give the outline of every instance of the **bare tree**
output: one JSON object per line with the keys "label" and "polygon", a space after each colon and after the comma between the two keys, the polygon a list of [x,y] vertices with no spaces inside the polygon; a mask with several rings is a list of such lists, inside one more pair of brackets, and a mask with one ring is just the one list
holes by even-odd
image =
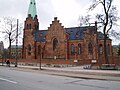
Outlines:
{"label": "bare tree", "polygon": [[79,26],[85,25],[89,25],[90,27],[90,18],[91,20],[90,15],[85,15],[87,16],[80,16],[79,19],[79,23],[80,21]]}
{"label": "bare tree", "polygon": [[89,10],[91,11],[95,9],[98,5],[100,6],[101,5],[102,12],[100,12],[100,13],[96,15],[96,17],[98,20],[98,21],[102,23],[102,27],[104,36],[104,53],[106,64],[109,64],[108,56],[107,51],[106,41],[108,37],[109,32],[112,31],[113,26],[116,25],[117,19],[118,21],[118,17],[117,14],[118,16],[117,11],[116,5],[115,7],[112,3],[113,3],[113,0],[93,0],[92,6],[91,4]]}
{"label": "bare tree", "polygon": [[3,29],[1,31],[4,35],[5,41],[6,39],[9,43],[9,59],[11,55],[11,44],[16,40],[17,34],[19,37],[22,33],[22,26],[23,25],[19,24],[18,29],[18,34],[16,33],[17,29],[17,20],[15,18],[9,17],[4,17],[1,22],[1,24],[2,24],[0,28]]}

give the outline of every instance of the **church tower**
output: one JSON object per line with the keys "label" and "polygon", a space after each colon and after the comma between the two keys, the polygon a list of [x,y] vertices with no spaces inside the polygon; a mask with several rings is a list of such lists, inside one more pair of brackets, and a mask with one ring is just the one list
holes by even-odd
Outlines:
{"label": "church tower", "polygon": [[23,43],[23,59],[35,59],[36,57],[36,53],[35,55],[36,49],[36,44],[34,36],[34,32],[38,30],[39,30],[39,24],[37,16],[36,8],[36,4],[35,0],[30,0],[29,8],[28,11],[28,15],[24,23],[24,28]]}

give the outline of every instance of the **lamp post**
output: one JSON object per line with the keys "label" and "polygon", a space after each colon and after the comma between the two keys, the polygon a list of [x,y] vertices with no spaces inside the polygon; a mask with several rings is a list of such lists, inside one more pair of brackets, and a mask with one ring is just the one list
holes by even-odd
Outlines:
{"label": "lamp post", "polygon": [[40,56],[39,61],[39,69],[42,70],[41,68],[41,64],[42,54],[42,45],[41,44],[42,40],[41,36],[42,38],[42,33],[40,33],[40,52],[39,56],[40,54],[39,58]]}
{"label": "lamp post", "polygon": [[40,52],[39,56],[40,54],[39,58],[40,56],[39,63],[39,68],[41,71],[41,40],[40,42]]}
{"label": "lamp post", "polygon": [[17,20],[17,24],[16,37],[16,56],[15,67],[17,67],[17,63],[18,55],[18,18]]}
{"label": "lamp post", "polygon": [[66,46],[65,50],[66,56],[66,61],[68,57],[67,56],[67,40],[63,41],[65,42],[65,48]]}
{"label": "lamp post", "polygon": [[3,56],[3,51],[2,53],[2,59],[1,57],[2,61],[2,67],[3,65],[3,61],[4,57]]}

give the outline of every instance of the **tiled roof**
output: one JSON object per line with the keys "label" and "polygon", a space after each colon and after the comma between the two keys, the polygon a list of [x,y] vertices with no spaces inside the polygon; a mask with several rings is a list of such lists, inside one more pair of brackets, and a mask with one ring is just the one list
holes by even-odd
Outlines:
{"label": "tiled roof", "polygon": [[45,39],[47,30],[36,30],[34,33],[34,37],[37,42],[41,42],[40,41],[44,42],[46,38]]}
{"label": "tiled roof", "polygon": [[[102,32],[97,32],[98,37],[96,38],[99,39],[103,40],[104,38],[104,36]],[[108,36],[107,39],[110,39]]]}
{"label": "tiled roof", "polygon": [[66,32],[69,36],[69,40],[74,40],[83,39],[83,35],[85,34],[83,34],[85,30],[84,28],[75,27],[73,28],[65,28]]}
{"label": "tiled roof", "polygon": [[68,32],[69,36],[69,40],[78,40],[83,39],[85,31],[89,28],[91,29],[89,30],[95,30],[95,27],[93,26],[89,27],[88,26],[84,27],[75,27],[69,28],[65,28],[67,34]]}
{"label": "tiled roof", "polygon": [[[85,31],[89,28],[90,30],[94,30],[95,32],[95,26],[89,26],[91,27],[87,26],[85,27],[77,27],[65,28],[65,32],[69,35],[69,40],[79,40],[83,39]],[[34,33],[35,40],[38,42],[42,41],[43,42],[44,42],[46,38],[45,39],[47,30],[36,30]],[[97,39],[104,39],[103,33],[99,32],[98,31],[98,35]],[[108,37],[107,39],[109,39]]]}

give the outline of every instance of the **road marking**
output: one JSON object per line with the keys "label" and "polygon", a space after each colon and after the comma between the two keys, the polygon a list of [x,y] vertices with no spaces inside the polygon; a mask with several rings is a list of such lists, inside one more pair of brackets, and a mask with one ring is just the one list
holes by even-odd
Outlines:
{"label": "road marking", "polygon": [[11,83],[16,84],[17,82],[9,80],[4,78],[0,78],[0,80],[6,81]]}

